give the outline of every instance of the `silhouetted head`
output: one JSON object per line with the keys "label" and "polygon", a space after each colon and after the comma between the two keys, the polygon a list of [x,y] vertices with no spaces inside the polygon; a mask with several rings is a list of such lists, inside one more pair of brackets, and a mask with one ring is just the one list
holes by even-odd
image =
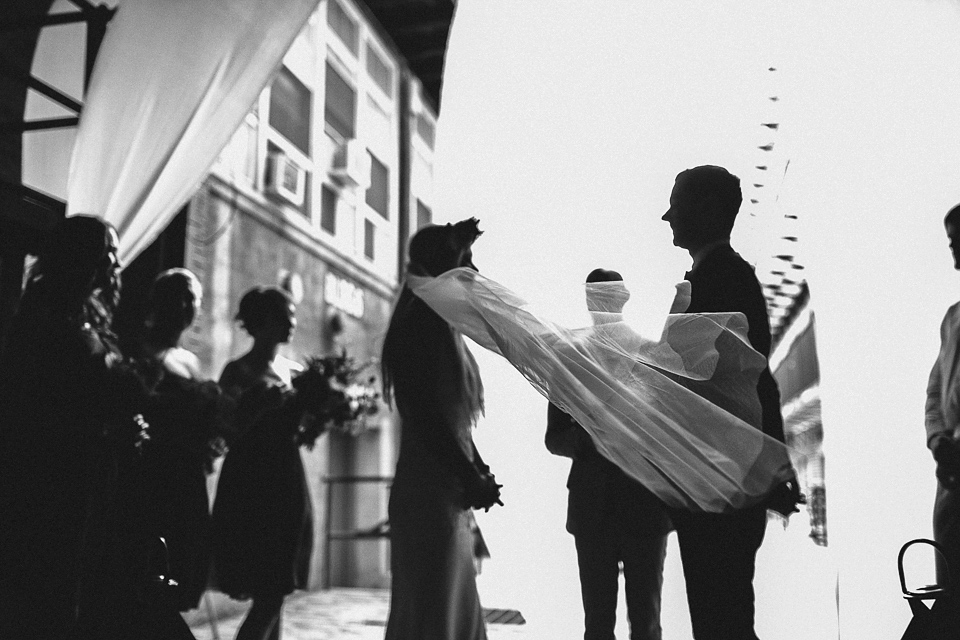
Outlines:
{"label": "silhouetted head", "polygon": [[277,287],[255,287],[247,292],[241,299],[236,318],[244,329],[257,341],[263,340],[275,344],[288,342],[296,326],[295,305],[287,292]]}
{"label": "silhouetted head", "polygon": [[[383,394],[386,401],[391,403],[394,393],[394,381],[398,379],[411,379],[410,374],[423,366],[422,340],[411,336],[426,337],[427,341],[437,346],[429,354],[438,361],[429,363],[440,370],[453,372],[453,378],[444,382],[444,386],[451,385],[458,390],[459,400],[453,404],[471,416],[483,410],[483,390],[476,363],[468,351],[459,347],[458,342],[463,339],[408,286],[404,286],[396,302],[383,343],[381,365]],[[409,245],[409,272],[414,275],[436,277],[459,266],[477,270],[472,260],[472,244],[481,234],[476,217],[453,224],[431,225],[422,228],[412,238]],[[435,396],[435,389],[430,385],[408,385],[399,393],[405,397],[402,402],[425,407],[440,401],[453,402],[450,398],[440,399]]]}
{"label": "silhouetted head", "polygon": [[622,282],[623,278],[620,273],[612,270],[609,270],[598,268],[589,273],[586,279],[586,283],[605,282],[615,282],[617,281]]}
{"label": "silhouetted head", "polygon": [[960,269],[960,203],[951,209],[946,215],[944,219],[944,223],[947,235],[949,239],[949,244],[954,260],[956,269]]}
{"label": "silhouetted head", "polygon": [[742,195],[739,179],[722,167],[707,165],[685,170],[677,175],[674,187],[670,197],[670,207],[661,218],[669,223],[673,232],[675,245],[693,252],[712,242],[729,238],[742,202]]}
{"label": "silhouetted head", "polygon": [[429,225],[419,230],[412,238],[409,245],[409,259],[411,271],[420,275],[438,276],[445,272],[458,267],[466,267],[477,270],[473,262],[472,245],[483,232],[479,230],[477,218],[471,218],[454,224],[438,225]]}
{"label": "silhouetted head", "polygon": [[109,324],[119,299],[120,285],[120,264],[117,256],[118,236],[113,226],[101,219],[91,215],[77,215],[64,218],[51,233],[32,268],[28,287],[44,298],[46,304],[70,316],[85,315],[87,321],[97,324]]}
{"label": "silhouetted head", "polygon": [[623,278],[619,272],[598,268],[590,272],[586,279],[586,296],[587,308],[589,312],[612,313],[618,314],[622,312],[623,308],[630,297],[629,292],[623,284]]}
{"label": "silhouetted head", "polygon": [[175,346],[182,332],[192,324],[200,307],[202,299],[202,288],[199,280],[191,271],[181,268],[173,268],[160,273],[154,280],[148,301],[147,319],[146,323],[150,334],[151,341],[161,346]]}

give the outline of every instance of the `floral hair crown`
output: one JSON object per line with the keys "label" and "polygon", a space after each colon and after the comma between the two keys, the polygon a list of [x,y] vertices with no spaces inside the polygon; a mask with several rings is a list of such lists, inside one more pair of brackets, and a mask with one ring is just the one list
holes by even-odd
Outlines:
{"label": "floral hair crown", "polygon": [[447,226],[452,228],[455,242],[459,246],[467,246],[473,243],[483,232],[479,228],[479,222],[477,218],[472,217],[451,225],[448,222]]}

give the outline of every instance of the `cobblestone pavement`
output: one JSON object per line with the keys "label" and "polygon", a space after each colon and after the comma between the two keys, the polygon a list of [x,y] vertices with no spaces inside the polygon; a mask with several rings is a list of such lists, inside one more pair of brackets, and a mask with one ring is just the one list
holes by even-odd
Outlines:
{"label": "cobblestone pavement", "polygon": [[[389,607],[389,591],[381,589],[352,589],[340,588],[293,595],[287,598],[283,612],[283,640],[382,640]],[[233,640],[238,627],[243,619],[243,613],[219,620],[216,625],[216,633],[209,623],[197,624],[191,627],[197,640]],[[488,640],[506,640],[516,638],[530,638],[525,634],[527,625],[487,623]]]}

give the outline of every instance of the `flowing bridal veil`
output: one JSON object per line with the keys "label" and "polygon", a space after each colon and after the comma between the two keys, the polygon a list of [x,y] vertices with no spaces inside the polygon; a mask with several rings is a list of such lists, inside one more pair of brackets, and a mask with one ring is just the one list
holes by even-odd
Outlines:
{"label": "flowing bridal veil", "polygon": [[[570,330],[536,314],[524,300],[502,285],[470,269],[458,268],[435,278],[408,275],[407,285],[456,330],[509,361],[540,393],[574,417],[589,433],[599,451],[671,506],[721,513],[758,502],[777,484],[793,476],[786,446],[761,432],[756,382],[766,360],[747,343],[747,322],[741,313],[669,314],[660,340],[648,340],[630,327],[618,313],[594,312],[594,326]],[[594,308],[603,308],[602,298],[616,295],[620,282],[587,283],[587,298]]]}

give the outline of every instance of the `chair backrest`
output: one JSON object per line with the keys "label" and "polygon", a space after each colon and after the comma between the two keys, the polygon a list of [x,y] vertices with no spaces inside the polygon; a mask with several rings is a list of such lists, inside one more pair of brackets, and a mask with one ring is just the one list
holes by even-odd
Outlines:
{"label": "chair backrest", "polygon": [[[935,599],[948,590],[952,585],[953,579],[952,570],[947,561],[947,556],[943,547],[935,541],[923,538],[918,538],[905,543],[901,548],[898,555],[898,570],[901,588],[905,598],[915,600],[922,600]],[[921,544],[932,546],[941,557],[948,571],[948,581],[946,585],[937,584],[922,587],[915,591],[907,588],[904,566],[904,559],[907,551],[912,545]]]}

